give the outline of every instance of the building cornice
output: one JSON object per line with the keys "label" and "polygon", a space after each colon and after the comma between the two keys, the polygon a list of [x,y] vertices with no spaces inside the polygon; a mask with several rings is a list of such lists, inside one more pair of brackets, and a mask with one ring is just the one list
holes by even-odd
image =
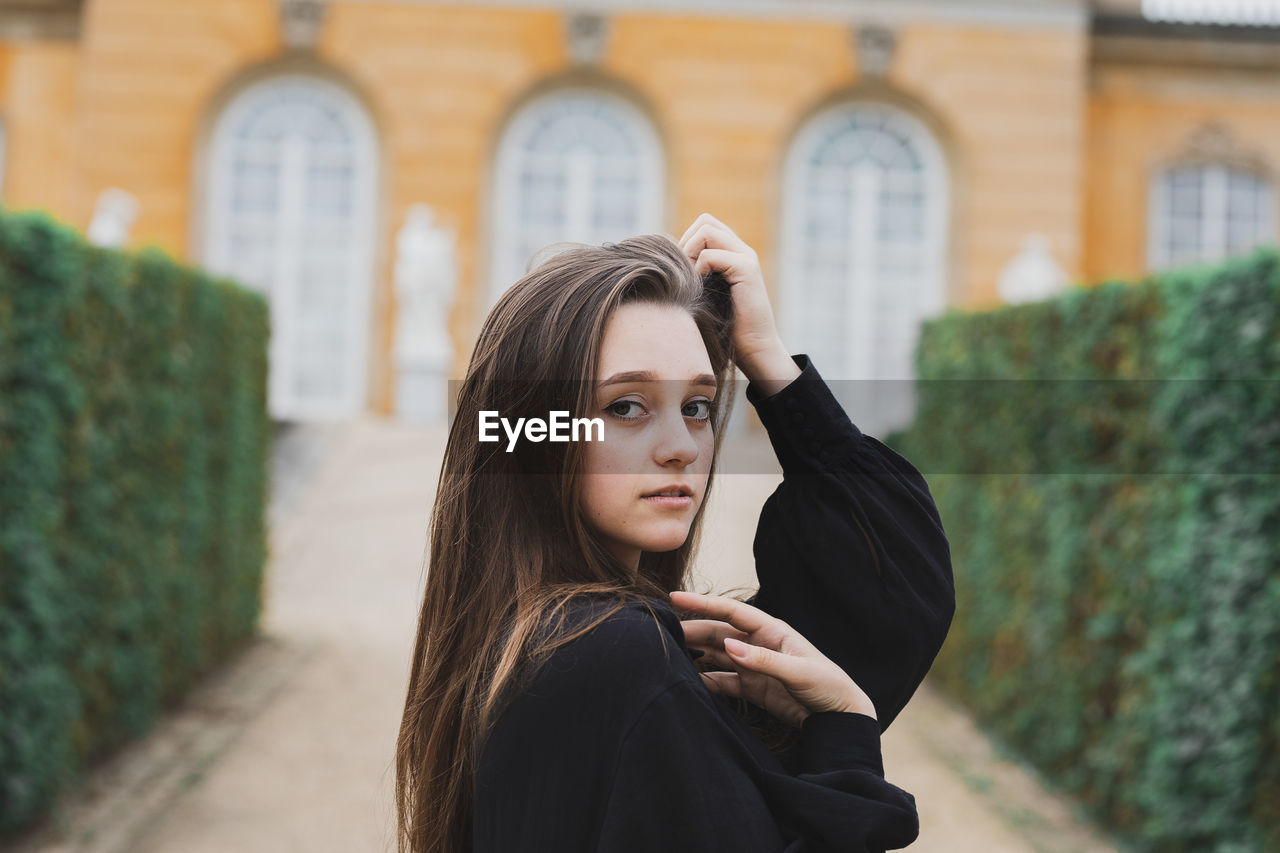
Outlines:
{"label": "building cornice", "polygon": [[570,2],[549,2],[545,0],[427,0],[332,0],[350,4],[395,2],[416,5],[516,8],[547,11],[645,14],[659,16],[782,19],[797,21],[838,21],[844,23],[871,23],[895,26],[917,23],[967,23],[1004,28],[1039,27],[1087,28],[1090,14],[1087,0],[574,0]]}
{"label": "building cornice", "polygon": [[1092,61],[1150,65],[1176,65],[1183,68],[1280,69],[1280,28],[1269,27],[1161,22],[1132,17],[1103,15],[1092,19],[1090,46]]}
{"label": "building cornice", "polygon": [[66,39],[73,40],[79,38],[83,0],[0,0],[0,39],[9,40],[42,39]]}

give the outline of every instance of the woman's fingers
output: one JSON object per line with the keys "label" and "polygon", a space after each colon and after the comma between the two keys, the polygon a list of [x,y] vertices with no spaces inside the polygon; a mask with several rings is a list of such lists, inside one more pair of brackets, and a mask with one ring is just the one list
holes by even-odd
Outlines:
{"label": "woman's fingers", "polygon": [[[806,639],[796,632],[786,623],[751,605],[726,596],[705,595],[679,591],[672,594],[672,602],[676,607],[699,616],[705,616],[721,625],[727,624],[734,630],[697,628],[700,643],[721,648],[725,636],[784,651],[803,652],[812,648]],[[709,620],[692,619],[685,622],[698,623]],[[708,635],[712,636],[713,642],[705,642]]]}
{"label": "woman's fingers", "polygon": [[709,667],[724,671],[735,671],[735,662],[724,650],[722,646],[718,648],[713,646],[700,649],[705,653],[697,659],[697,665],[704,671]]}
{"label": "woman's fingers", "polygon": [[[843,670],[786,623],[751,605],[732,598],[673,590],[670,594],[674,606],[688,613],[705,618],[684,620],[686,644],[703,648],[709,656],[708,662],[725,670],[733,670],[740,678],[735,687],[738,695],[778,715],[777,708],[794,717],[797,704],[805,712],[831,710],[853,710],[875,717],[874,706],[864,692]],[[714,676],[718,685],[724,677]]]}
{"label": "woman's fingers", "polygon": [[687,646],[701,650],[705,653],[699,660],[699,664],[711,664],[725,670],[733,670],[732,660],[724,650],[724,638],[729,637],[749,642],[750,635],[735,628],[726,622],[706,619],[693,619],[681,621]]}
{"label": "woman's fingers", "polygon": [[752,633],[767,629],[773,623],[784,624],[777,619],[750,605],[725,596],[713,596],[683,591],[674,591],[670,593],[674,605],[684,611],[726,622],[744,632]]}
{"label": "woman's fingers", "polygon": [[684,633],[686,644],[722,649],[724,637],[732,637],[744,641],[748,641],[748,634],[723,621],[704,619],[689,619],[681,622]]}
{"label": "woman's fingers", "polygon": [[742,642],[733,638],[725,638],[724,643],[725,651],[735,663],[747,666],[753,671],[762,673],[775,678],[788,686],[804,686],[810,679],[806,659],[797,656],[781,653],[765,647]]}
{"label": "woman's fingers", "polygon": [[[711,223],[723,224],[708,213],[703,212],[690,225],[678,241],[679,246],[684,249],[696,232],[706,224]],[[693,256],[696,257],[696,251]]]}
{"label": "woman's fingers", "polygon": [[678,242],[681,252],[692,261],[698,275],[704,278],[713,271],[719,271],[730,286],[734,318],[733,344],[735,353],[734,361],[749,379],[775,392],[800,373],[779,336],[765,284],[759,257],[755,250],[724,223],[704,212],[694,222]]}
{"label": "woman's fingers", "polygon": [[703,682],[711,692],[737,699],[743,699],[763,708],[775,717],[788,722],[791,726],[799,727],[810,711],[797,701],[784,689],[779,689],[759,680],[758,675],[753,685],[751,673],[745,676],[736,672],[701,672]]}
{"label": "woman's fingers", "polygon": [[744,698],[742,694],[740,676],[735,672],[710,671],[700,673],[704,684],[713,692],[733,698]]}
{"label": "woman's fingers", "polygon": [[[789,707],[793,701],[806,711],[855,710],[874,716],[874,707],[852,680],[837,667],[819,653],[812,657],[790,654],[725,638],[725,649],[742,680],[744,691],[750,692],[753,676],[763,685],[755,691],[761,698],[754,700],[776,715],[778,706]],[[769,689],[777,684],[786,695],[785,700]]]}
{"label": "woman's fingers", "polygon": [[683,251],[686,243],[692,234],[701,224],[707,214],[702,214],[694,220],[677,242]]}
{"label": "woman's fingers", "polygon": [[724,249],[708,248],[702,250],[695,260],[695,271],[701,278],[716,270],[722,271],[726,278],[732,283],[742,274],[738,264],[745,260],[741,254]]}
{"label": "woman's fingers", "polygon": [[704,249],[725,249],[746,254],[755,257],[756,252],[728,226],[708,213],[702,213],[691,225],[680,239],[679,244],[685,254],[693,260],[697,260],[700,251]]}

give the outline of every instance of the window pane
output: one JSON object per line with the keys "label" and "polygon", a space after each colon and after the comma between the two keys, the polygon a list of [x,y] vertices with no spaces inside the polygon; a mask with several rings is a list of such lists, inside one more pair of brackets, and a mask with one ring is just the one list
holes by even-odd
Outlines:
{"label": "window pane", "polygon": [[[1272,238],[1268,212],[1272,190],[1269,184],[1259,176],[1246,170],[1206,164],[1196,164],[1169,169],[1160,179],[1164,200],[1163,209],[1152,212],[1157,219],[1156,232],[1166,234],[1159,262],[1169,265],[1200,261],[1219,261],[1223,256],[1247,251]],[[1211,221],[1215,215],[1221,219]]]}
{"label": "window pane", "polygon": [[499,226],[494,237],[502,246],[494,297],[523,273],[532,255],[547,244],[567,240],[598,244],[630,236],[657,226],[648,221],[655,186],[661,185],[658,162],[653,157],[655,149],[641,143],[653,134],[637,113],[609,96],[577,91],[546,97],[512,123],[512,138],[504,142],[501,174],[512,176],[498,191]]}
{"label": "window pane", "polygon": [[1268,186],[1260,177],[1241,170],[1233,170],[1228,174],[1227,187],[1227,238],[1228,250],[1232,252],[1245,252],[1268,240],[1267,203]]}

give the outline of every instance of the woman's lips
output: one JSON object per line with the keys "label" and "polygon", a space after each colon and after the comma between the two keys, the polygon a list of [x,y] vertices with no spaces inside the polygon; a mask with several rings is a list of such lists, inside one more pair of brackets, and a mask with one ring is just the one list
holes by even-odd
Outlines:
{"label": "woman's lips", "polygon": [[681,509],[686,508],[691,505],[693,499],[689,496],[652,495],[641,498],[659,508],[676,509]]}

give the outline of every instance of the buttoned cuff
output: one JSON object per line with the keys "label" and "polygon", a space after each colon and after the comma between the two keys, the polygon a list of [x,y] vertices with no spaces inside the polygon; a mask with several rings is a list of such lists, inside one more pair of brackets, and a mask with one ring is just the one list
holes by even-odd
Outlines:
{"label": "buttoned cuff", "polygon": [[833,462],[851,454],[862,438],[862,433],[852,422],[806,354],[792,355],[793,362],[801,369],[801,374],[781,390],[766,398],[754,383],[748,385],[745,393],[765,427],[784,474],[827,471]]}
{"label": "buttoned cuff", "polygon": [[878,720],[866,714],[841,711],[824,711],[809,714],[802,723],[797,748],[798,766],[802,773],[823,773],[854,769],[869,771],[882,778],[884,774],[880,741],[881,732]]}

